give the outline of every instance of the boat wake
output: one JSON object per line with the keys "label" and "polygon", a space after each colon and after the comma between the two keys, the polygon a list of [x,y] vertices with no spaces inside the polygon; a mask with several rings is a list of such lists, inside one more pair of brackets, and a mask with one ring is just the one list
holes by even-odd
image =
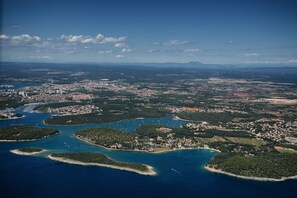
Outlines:
{"label": "boat wake", "polygon": [[182,173],[177,170],[173,168],[171,168],[172,171],[180,175],[182,175]]}

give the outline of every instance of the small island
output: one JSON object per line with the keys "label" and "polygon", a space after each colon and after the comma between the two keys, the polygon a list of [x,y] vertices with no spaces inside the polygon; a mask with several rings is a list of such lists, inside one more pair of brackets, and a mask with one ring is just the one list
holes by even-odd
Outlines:
{"label": "small island", "polygon": [[34,155],[39,154],[46,151],[46,150],[40,148],[30,147],[28,148],[23,148],[19,149],[11,150],[12,153],[19,155]]}
{"label": "small island", "polygon": [[143,164],[132,163],[115,161],[102,154],[96,153],[54,153],[48,156],[50,159],[65,163],[82,165],[89,166],[98,166],[112,168],[122,170],[129,171],[144,175],[154,175],[158,174],[153,170],[153,167]]}
{"label": "small island", "polygon": [[20,125],[16,125],[7,127],[3,128],[0,128],[0,142],[9,142],[28,141],[32,141],[50,136],[58,133],[59,131],[55,129],[49,128],[41,128],[32,126]]}

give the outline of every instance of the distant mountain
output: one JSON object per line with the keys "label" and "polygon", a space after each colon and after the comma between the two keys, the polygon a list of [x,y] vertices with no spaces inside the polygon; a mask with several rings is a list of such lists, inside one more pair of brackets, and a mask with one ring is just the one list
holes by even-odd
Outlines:
{"label": "distant mountain", "polygon": [[35,62],[1,62],[0,60],[0,65],[17,65],[22,64],[23,66],[30,65],[30,66],[35,65],[41,65],[39,64],[51,66],[68,65],[85,65],[112,66],[138,66],[159,67],[164,67],[185,68],[199,68],[204,69],[202,68],[209,69],[229,69],[250,68],[275,68],[280,67],[285,68],[283,67],[290,68],[297,68],[297,64],[238,64],[234,65],[230,64],[207,64],[199,62],[189,62],[183,63],[169,62],[155,63],[157,62],[147,63],[124,63],[102,62],[74,62],[52,63],[45,63],[39,62],[41,63]]}
{"label": "distant mountain", "polygon": [[119,65],[142,66],[160,67],[167,67],[184,68],[230,68],[235,66],[228,65],[210,64],[206,64],[199,62],[190,62],[184,63],[168,62],[164,62],[162,63],[126,63],[120,64],[119,62]]}

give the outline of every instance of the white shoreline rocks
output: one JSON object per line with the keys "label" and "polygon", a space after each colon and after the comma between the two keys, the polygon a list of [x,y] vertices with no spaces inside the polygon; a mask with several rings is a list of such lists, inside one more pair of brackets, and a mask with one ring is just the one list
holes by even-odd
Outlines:
{"label": "white shoreline rocks", "polygon": [[37,152],[25,152],[21,151],[18,149],[13,149],[15,150],[10,150],[10,152],[14,154],[21,155],[30,156],[42,153],[48,150],[42,149],[41,151]]}
{"label": "white shoreline rocks", "polygon": [[297,174],[296,176],[286,177],[282,177],[281,179],[271,178],[260,177],[244,176],[235,174],[224,171],[218,169],[212,168],[206,165],[207,166],[204,166],[205,169],[211,172],[222,174],[238,178],[243,179],[259,181],[263,181],[276,182],[285,181],[291,179],[297,179]]}

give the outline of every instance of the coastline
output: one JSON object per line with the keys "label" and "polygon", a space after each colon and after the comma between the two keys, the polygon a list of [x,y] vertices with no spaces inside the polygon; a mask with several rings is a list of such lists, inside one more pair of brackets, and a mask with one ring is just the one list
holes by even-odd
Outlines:
{"label": "coastline", "polygon": [[[26,142],[35,141],[39,139],[29,139],[27,140],[0,140],[0,142]],[[42,139],[42,138],[41,137],[41,139]]]}
{"label": "coastline", "polygon": [[297,179],[297,175],[295,176],[287,177],[283,177],[279,179],[273,178],[258,177],[246,176],[239,175],[231,173],[217,169],[209,167],[210,166],[205,165],[204,168],[205,169],[211,172],[222,174],[238,178],[242,179],[258,181],[265,182],[277,182],[284,181],[292,179]]}
{"label": "coastline", "polygon": [[29,103],[22,105],[24,106],[24,110],[23,111],[27,113],[41,113],[38,111],[33,110],[34,108],[38,106],[43,104],[47,104],[48,103],[40,102],[38,103]]}
{"label": "coastline", "polygon": [[193,123],[198,122],[204,122],[202,121],[198,121],[183,119],[181,118],[176,115],[171,117],[173,117],[173,119],[178,120],[189,122],[195,122]]}
{"label": "coastline", "polygon": [[210,148],[199,147],[195,148],[189,148],[173,149],[166,149],[159,151],[155,151],[153,152],[145,150],[140,150],[124,149],[114,149],[110,148],[100,145],[86,141],[78,136],[74,135],[79,140],[89,144],[103,148],[107,150],[114,151],[119,151],[136,152],[142,152],[152,154],[160,154],[164,153],[177,151],[190,150],[207,150],[211,151],[218,152],[220,153],[221,151],[216,149]]}
{"label": "coastline", "polygon": [[153,176],[158,174],[154,171],[154,170],[152,166],[147,165],[143,164],[143,165],[147,167],[149,171],[147,172],[137,170],[130,168],[117,166],[104,164],[98,163],[86,163],[69,159],[57,157],[54,157],[50,155],[47,157],[52,160],[66,163],[71,164],[81,165],[86,166],[97,166],[104,167],[121,170],[133,172],[139,174],[149,176]]}
{"label": "coastline", "polygon": [[51,135],[49,135],[36,139],[21,140],[0,140],[0,142],[27,142],[39,140],[49,137],[53,135],[55,135],[59,133],[59,131]]}
{"label": "coastline", "polygon": [[15,150],[10,150],[10,152],[14,154],[21,155],[30,156],[42,153],[48,151],[44,149],[38,152],[29,152],[31,153],[27,152],[23,152],[18,149],[13,149]]}
{"label": "coastline", "polygon": [[[43,124],[45,125],[54,126],[76,126],[92,124],[109,124],[118,123],[125,120],[142,119],[155,119],[155,117],[138,117],[134,118],[127,118],[116,121],[106,122],[96,122],[84,123],[70,124],[66,123],[62,124],[52,124],[45,122],[46,119],[43,120]],[[198,122],[202,122],[204,121],[200,121],[188,120],[180,118],[177,116],[162,116],[165,117],[171,117],[172,119],[179,120],[187,122],[194,122],[194,123]],[[51,114],[48,118],[53,117],[51,116],[55,116],[58,114],[54,114],[47,112],[40,112],[35,110],[33,113],[47,113]],[[159,117],[157,118],[161,118],[163,117]]]}
{"label": "coastline", "polygon": [[20,119],[25,117],[25,115],[20,116],[22,117],[18,117],[6,118],[1,118],[0,121],[3,120],[11,120]]}

